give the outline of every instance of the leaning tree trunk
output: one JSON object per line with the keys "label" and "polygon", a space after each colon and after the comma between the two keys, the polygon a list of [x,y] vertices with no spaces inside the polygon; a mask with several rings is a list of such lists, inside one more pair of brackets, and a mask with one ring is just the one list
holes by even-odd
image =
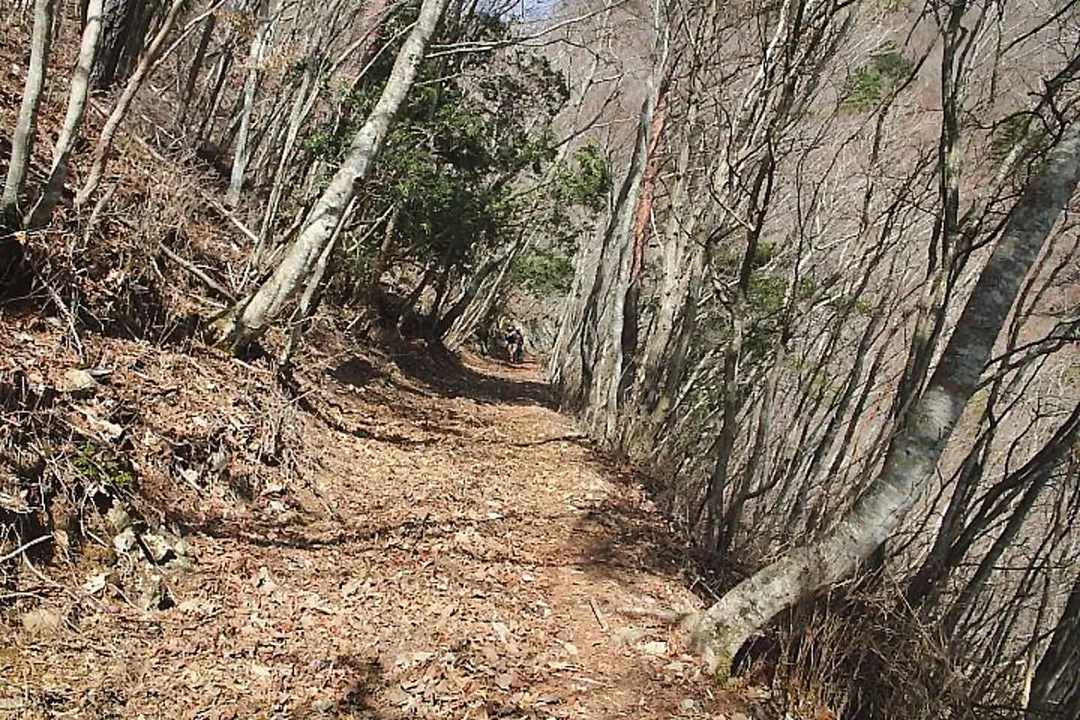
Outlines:
{"label": "leaning tree trunk", "polygon": [[55,0],[36,0],[34,7],[34,20],[32,34],[32,47],[21,106],[12,138],[12,150],[0,207],[0,213],[7,215],[16,207],[25,179],[33,144],[37,113],[46,74],[46,61],[48,57],[55,6]]}
{"label": "leaning tree trunk", "polygon": [[434,335],[441,341],[445,340],[480,292],[486,280],[494,274],[496,270],[504,270],[498,274],[500,278],[505,274],[505,270],[518,254],[525,243],[523,239],[519,239],[514,245],[501,255],[492,258],[474,272],[463,292],[455,301],[447,312],[442,315],[434,325]]}
{"label": "leaning tree trunk", "polygon": [[850,513],[837,527],[818,541],[793,550],[733,588],[700,618],[694,630],[693,642],[711,669],[720,679],[728,676],[732,659],[747,639],[782,611],[818,589],[849,575],[894,533],[933,472],[945,446],[978,382],[996,339],[1007,318],[1021,284],[1080,180],[1080,122],[1074,122],[1031,180],[1008,217],[1000,239],[979,278],[926,389],[906,417],[890,447],[881,473],[869,486]]}
{"label": "leaning tree trunk", "polygon": [[429,40],[433,34],[448,0],[424,0],[417,21],[397,56],[386,85],[374,109],[352,141],[350,151],[326,189],[311,209],[305,225],[274,272],[254,294],[232,308],[215,324],[219,342],[240,346],[258,337],[268,322],[274,319],[289,296],[293,294],[311,273],[342,214],[354,195],[357,184],[368,176],[391,124],[410,89]]}
{"label": "leaning tree trunk", "polygon": [[204,21],[204,28],[193,59],[187,74],[187,78],[181,94],[179,107],[176,114],[175,127],[182,132],[185,128],[185,124],[190,105],[195,95],[196,85],[216,26],[217,18],[216,14],[209,14]]}
{"label": "leaning tree trunk", "polygon": [[1077,717],[1080,712],[1080,615],[1080,573],[1074,577],[1071,592],[1047,647],[1035,671],[1026,717],[1032,720],[1050,717]]}
{"label": "leaning tree trunk", "polygon": [[104,125],[96,145],[92,163],[86,182],[75,198],[76,205],[82,205],[94,193],[100,183],[115,136],[136,95],[149,75],[162,51],[166,39],[183,7],[187,4],[187,0],[173,0],[168,13],[156,35],[147,49]]}
{"label": "leaning tree trunk", "polygon": [[72,76],[68,105],[63,127],[54,149],[52,167],[42,195],[25,221],[29,228],[40,228],[48,223],[53,211],[61,196],[68,175],[69,159],[78,138],[78,131],[82,121],[89,91],[89,76],[98,44],[102,22],[103,0],[90,0],[87,9],[85,25],[82,36],[79,56]]}
{"label": "leaning tree trunk", "polygon": [[630,285],[636,240],[634,230],[635,219],[646,172],[656,109],[661,99],[668,58],[668,37],[662,34],[657,40],[657,56],[642,105],[637,136],[630,164],[616,206],[605,233],[596,275],[587,301],[583,327],[580,359],[586,396],[585,423],[604,443],[616,439],[618,413],[625,369],[624,338],[626,334],[625,303]]}

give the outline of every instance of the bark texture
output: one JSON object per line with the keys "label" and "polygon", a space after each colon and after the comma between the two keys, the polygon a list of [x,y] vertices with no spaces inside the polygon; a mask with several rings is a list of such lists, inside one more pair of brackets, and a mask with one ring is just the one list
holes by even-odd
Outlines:
{"label": "bark texture", "polygon": [[356,184],[368,177],[391,123],[408,94],[425,51],[446,6],[446,0],[424,0],[417,21],[398,54],[383,92],[367,120],[352,141],[349,153],[325,190],[313,206],[302,229],[271,276],[247,299],[230,310],[217,324],[218,342],[240,346],[257,337],[277,315],[285,302],[309,277],[347,206],[354,196]]}
{"label": "bark texture", "polygon": [[12,150],[2,198],[0,202],[0,211],[6,215],[16,206],[24,183],[33,145],[37,113],[46,74],[46,63],[49,51],[56,0],[36,0],[34,6],[34,17],[31,55],[20,109],[12,139]]}
{"label": "bark texture", "polygon": [[186,1],[182,0],[173,0],[165,20],[147,49],[108,118],[95,147],[93,162],[85,184],[76,197],[76,205],[82,205],[95,192],[101,180],[116,135],[135,97],[150,73],[163,49],[165,41]]}
{"label": "bark texture", "polygon": [[815,542],[796,549],[733,588],[701,617],[694,631],[694,644],[717,677],[727,677],[732,659],[747,639],[782,611],[814,591],[849,575],[894,533],[933,472],[945,446],[978,382],[996,339],[1006,321],[1021,284],[1074,191],[1080,176],[1080,124],[1073,123],[1029,182],[1022,197],[1012,209],[996,247],[981,274],[926,389],[904,419],[886,457],[883,470],[837,527]]}
{"label": "bark texture", "polygon": [[106,90],[119,81],[123,80],[137,59],[148,24],[153,12],[153,7],[138,0],[106,0],[103,9],[104,14],[101,35],[101,48],[92,66],[89,80],[93,90]]}
{"label": "bark texture", "polygon": [[26,225],[31,228],[39,228],[47,224],[61,196],[68,174],[70,156],[76,144],[89,93],[89,79],[99,41],[104,0],[90,0],[87,7],[86,19],[81,41],[79,56],[71,78],[69,98],[64,124],[54,149],[51,170],[42,195],[26,220]]}
{"label": "bark texture", "polygon": [[277,13],[277,2],[271,2],[265,10],[257,31],[251,43],[248,59],[248,69],[245,81],[240,126],[235,143],[234,154],[229,186],[225,198],[225,206],[236,207],[239,202],[244,183],[247,166],[251,155],[250,136],[255,100],[262,72],[262,66]]}
{"label": "bark texture", "polygon": [[1042,658],[1036,668],[1027,710],[1027,718],[1054,717],[1077,717],[1080,712],[1080,616],[1080,575],[1074,582],[1069,598]]}

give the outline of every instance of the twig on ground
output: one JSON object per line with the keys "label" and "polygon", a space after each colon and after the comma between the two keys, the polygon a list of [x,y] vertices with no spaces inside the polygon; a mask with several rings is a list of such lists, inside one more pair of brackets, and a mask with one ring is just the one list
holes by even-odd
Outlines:
{"label": "twig on ground", "polygon": [[60,296],[56,290],[49,282],[43,282],[46,289],[52,299],[67,322],[73,343],[76,349],[80,362],[84,361],[85,355],[85,351],[77,330],[77,321],[74,314]]}
{"label": "twig on ground", "polygon": [[53,538],[52,534],[46,534],[32,540],[10,552],[0,557],[0,564],[14,558],[31,548]]}
{"label": "twig on ground", "polygon": [[170,249],[162,243],[159,243],[159,248],[165,256],[185,269],[209,287],[217,292],[230,301],[235,302],[236,298],[229,290],[202,271],[192,263]]}
{"label": "twig on ground", "polygon": [[594,598],[590,597],[589,602],[593,614],[599,625],[604,632],[608,632],[609,628],[601,613],[601,612]]}

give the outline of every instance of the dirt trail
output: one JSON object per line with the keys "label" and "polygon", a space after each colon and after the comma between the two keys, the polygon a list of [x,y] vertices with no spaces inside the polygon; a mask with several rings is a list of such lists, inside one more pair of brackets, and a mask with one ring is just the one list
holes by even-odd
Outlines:
{"label": "dirt trail", "polygon": [[191,523],[185,536],[195,560],[191,571],[170,581],[176,606],[147,613],[112,600],[71,620],[60,636],[41,638],[13,630],[0,654],[0,717],[219,718],[722,718],[721,703],[684,650],[682,629],[617,612],[621,606],[694,607],[681,576],[681,552],[647,498],[593,452],[569,421],[551,409],[534,369],[471,359],[448,377],[400,360],[401,374],[380,380],[364,360],[349,361],[323,373],[319,384],[333,429],[307,414],[298,415],[306,452],[321,466],[309,473],[306,512],[273,500],[274,488],[263,489],[264,509],[250,515]]}

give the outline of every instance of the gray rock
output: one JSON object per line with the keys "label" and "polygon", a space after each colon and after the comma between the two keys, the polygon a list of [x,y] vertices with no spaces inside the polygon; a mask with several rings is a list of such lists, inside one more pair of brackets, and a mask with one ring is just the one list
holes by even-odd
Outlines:
{"label": "gray rock", "polygon": [[96,379],[88,371],[81,369],[74,368],[68,370],[64,373],[58,386],[61,391],[78,396],[88,396],[93,394],[100,385]]}
{"label": "gray rock", "polygon": [[639,628],[630,626],[619,630],[614,634],[614,638],[617,643],[628,644],[635,642],[644,636],[644,631]]}
{"label": "gray rock", "polygon": [[162,576],[156,573],[146,573],[143,577],[140,586],[140,590],[135,603],[140,609],[148,611],[164,609],[172,604]]}
{"label": "gray rock", "polygon": [[106,513],[106,518],[115,529],[116,531],[121,532],[130,527],[132,523],[131,518],[129,514],[119,501],[114,501],[112,505]]}
{"label": "gray rock", "polygon": [[166,538],[162,535],[150,532],[140,534],[140,538],[152,562],[158,565],[163,564],[176,555],[171,545]]}
{"label": "gray rock", "polygon": [[56,612],[47,608],[38,608],[25,613],[22,617],[22,626],[29,634],[39,636],[53,635],[59,632],[63,626],[63,618]]}
{"label": "gray rock", "polygon": [[194,566],[188,558],[183,556],[177,556],[166,563],[166,567],[172,572],[183,574],[189,573],[194,570]]}
{"label": "gray rock", "polygon": [[133,528],[129,527],[113,537],[112,542],[115,551],[119,554],[125,554],[131,551],[137,543],[136,535]]}

